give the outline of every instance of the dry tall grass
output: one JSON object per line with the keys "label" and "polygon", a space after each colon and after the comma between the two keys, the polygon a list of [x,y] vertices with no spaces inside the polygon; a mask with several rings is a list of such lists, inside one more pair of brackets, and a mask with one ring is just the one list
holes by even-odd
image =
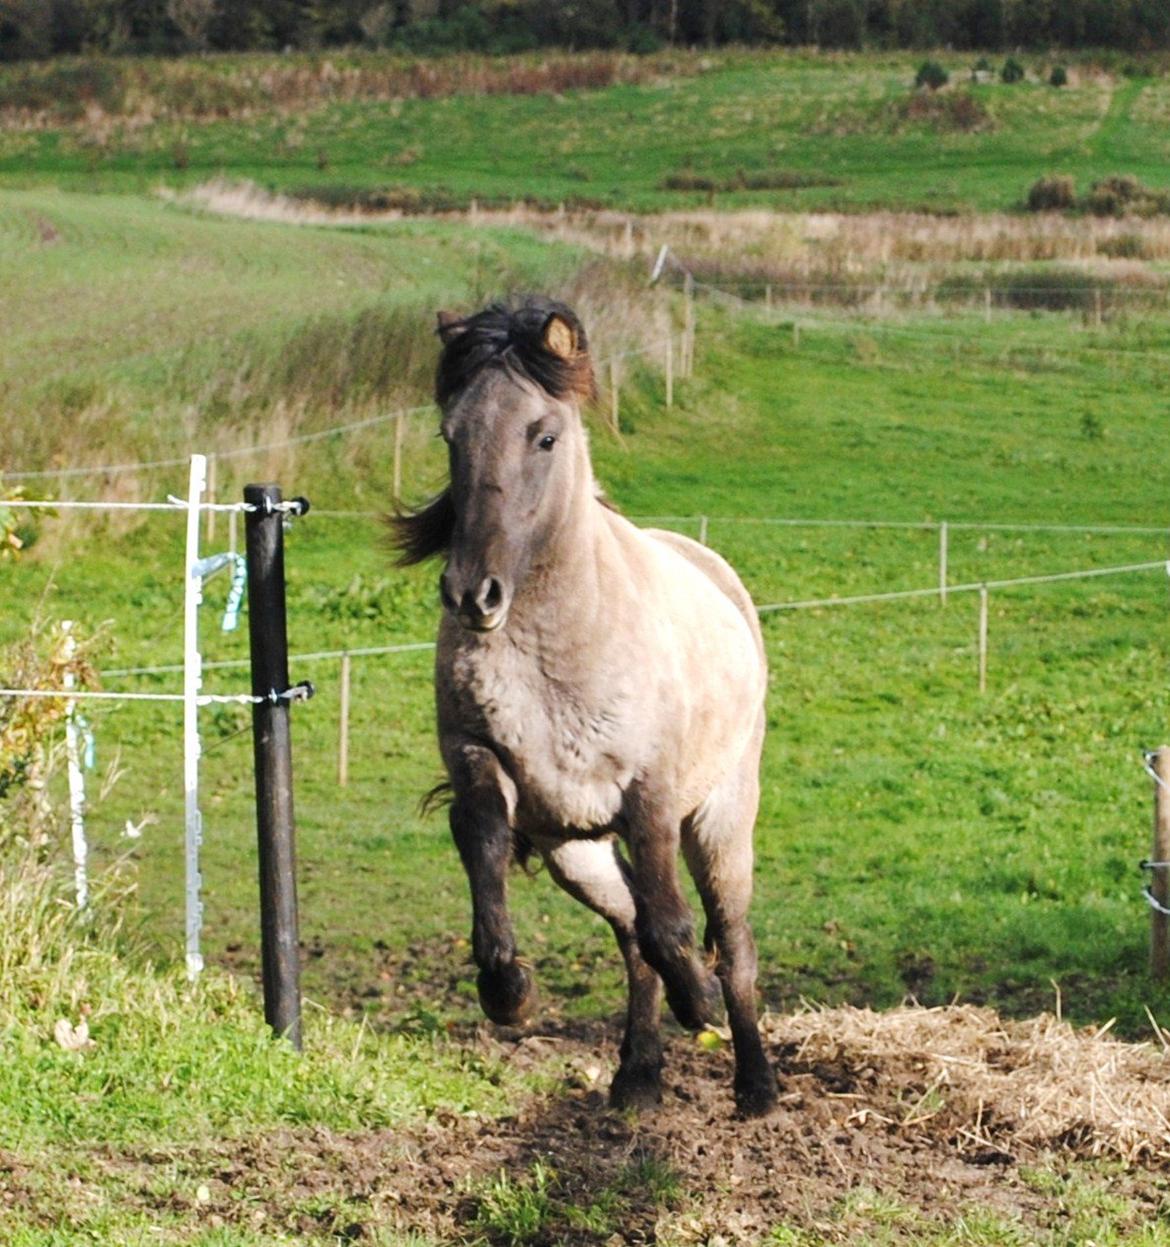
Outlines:
{"label": "dry tall grass", "polygon": [[385,53],[341,50],[330,54],[280,56],[226,54],[195,58],[75,58],[0,67],[0,129],[36,129],[66,125],[88,130],[115,119],[136,128],[162,120],[196,122],[223,119],[244,119],[260,113],[302,113],[329,103],[475,95],[533,95],[647,82],[700,69],[698,58],[669,52],[646,58],[612,52],[534,54],[504,57],[461,54],[432,59]]}

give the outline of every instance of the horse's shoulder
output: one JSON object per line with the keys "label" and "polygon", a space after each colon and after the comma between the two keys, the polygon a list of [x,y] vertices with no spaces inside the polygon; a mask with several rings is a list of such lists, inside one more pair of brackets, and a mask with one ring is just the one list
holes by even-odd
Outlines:
{"label": "horse's shoulder", "polygon": [[763,649],[757,614],[750,595],[732,566],[721,556],[709,547],[674,531],[657,529],[638,530],[647,539],[679,556],[705,576],[741,613],[748,623],[758,646]]}

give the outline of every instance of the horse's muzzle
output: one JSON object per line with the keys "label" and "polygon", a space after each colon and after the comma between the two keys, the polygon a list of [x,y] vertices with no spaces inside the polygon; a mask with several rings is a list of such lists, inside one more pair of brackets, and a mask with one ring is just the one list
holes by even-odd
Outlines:
{"label": "horse's muzzle", "polygon": [[444,605],[455,617],[463,628],[477,632],[491,632],[502,626],[506,620],[510,604],[510,595],[498,578],[491,576],[484,577],[474,590],[466,590],[457,596],[450,582],[450,568],[440,576],[440,594]]}

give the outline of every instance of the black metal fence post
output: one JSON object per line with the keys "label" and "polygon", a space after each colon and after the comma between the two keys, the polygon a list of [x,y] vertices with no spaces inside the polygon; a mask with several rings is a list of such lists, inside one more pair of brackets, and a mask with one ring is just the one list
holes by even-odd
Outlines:
{"label": "black metal fence post", "polygon": [[243,500],[255,508],[245,514],[252,694],[263,699],[253,704],[253,726],[259,867],[263,985],[266,1019],[276,1033],[287,1037],[297,1050],[302,1047],[299,949],[290,719],[289,685],[283,530],[284,516],[280,487],[270,484],[247,484]]}

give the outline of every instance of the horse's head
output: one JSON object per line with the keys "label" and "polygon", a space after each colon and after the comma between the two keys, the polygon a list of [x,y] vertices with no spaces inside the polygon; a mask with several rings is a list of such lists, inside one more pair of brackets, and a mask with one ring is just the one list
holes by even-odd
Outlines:
{"label": "horse's head", "polygon": [[448,563],[439,581],[443,604],[466,629],[487,632],[503,626],[514,597],[569,520],[574,506],[593,486],[579,404],[593,394],[593,376],[584,330],[574,313],[562,304],[534,299],[514,307],[493,306],[463,320],[440,313],[438,333],[444,346],[437,370],[436,397],[442,412],[441,431],[449,451],[450,484],[441,496],[420,512],[399,518],[399,540],[405,561],[411,562],[445,551]]}

